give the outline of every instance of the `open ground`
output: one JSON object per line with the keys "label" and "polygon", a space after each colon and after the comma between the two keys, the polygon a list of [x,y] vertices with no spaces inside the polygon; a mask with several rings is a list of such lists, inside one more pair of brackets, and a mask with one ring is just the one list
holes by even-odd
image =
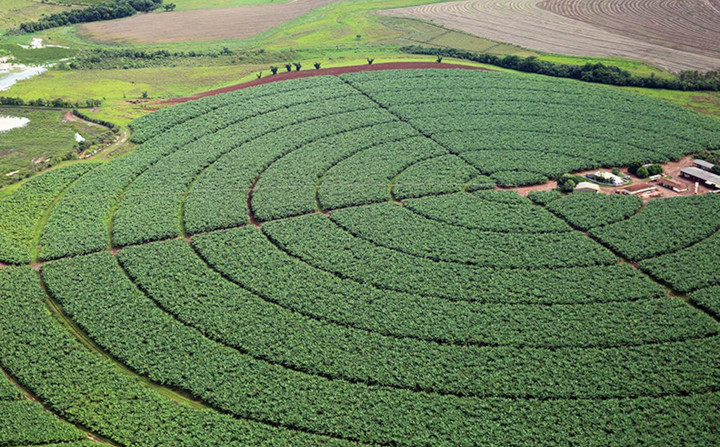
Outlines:
{"label": "open ground", "polygon": [[138,43],[157,42],[206,41],[247,38],[277,26],[302,15],[317,7],[330,3],[337,0],[295,0],[285,4],[272,4],[180,11],[158,14],[141,14],[126,18],[109,22],[95,22],[80,26],[81,31],[94,40],[104,42],[129,42]]}
{"label": "open ground", "polygon": [[[620,57],[642,60],[673,71],[715,69],[719,67],[720,17],[716,2],[710,3],[704,0],[694,0],[690,2],[640,2],[654,5],[644,9],[637,6],[638,2],[612,1],[606,6],[593,8],[598,2],[518,0],[499,2],[492,0],[468,0],[459,2],[441,3],[383,11],[379,14],[419,18],[434,21],[481,36],[545,52],[583,56]],[[626,30],[621,32],[616,27],[621,27]]]}

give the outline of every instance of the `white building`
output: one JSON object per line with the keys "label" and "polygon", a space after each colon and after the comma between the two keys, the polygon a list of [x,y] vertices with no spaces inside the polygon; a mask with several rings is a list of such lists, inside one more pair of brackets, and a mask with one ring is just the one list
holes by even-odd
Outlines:
{"label": "white building", "polygon": [[610,172],[602,171],[598,171],[592,175],[605,183],[608,183],[617,186],[621,185],[625,182],[623,178],[614,174]]}

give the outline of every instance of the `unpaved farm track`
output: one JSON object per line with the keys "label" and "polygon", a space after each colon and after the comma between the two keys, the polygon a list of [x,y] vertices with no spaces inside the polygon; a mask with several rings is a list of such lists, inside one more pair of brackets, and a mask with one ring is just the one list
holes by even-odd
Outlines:
{"label": "unpaved farm track", "polygon": [[338,0],[296,0],[289,3],[182,11],[142,14],[118,20],[90,23],[80,26],[81,31],[93,40],[104,42],[134,42],[138,43],[159,42],[205,41],[247,38],[300,16],[320,6],[331,3]]}
{"label": "unpaved farm track", "polygon": [[[379,14],[426,19],[480,36],[546,52],[579,56],[620,57],[641,60],[675,72],[682,70],[708,70],[720,67],[720,0],[601,0],[597,1],[575,0],[467,0],[380,11]],[[624,28],[623,34],[613,28]],[[572,17],[559,14],[556,10]]]}

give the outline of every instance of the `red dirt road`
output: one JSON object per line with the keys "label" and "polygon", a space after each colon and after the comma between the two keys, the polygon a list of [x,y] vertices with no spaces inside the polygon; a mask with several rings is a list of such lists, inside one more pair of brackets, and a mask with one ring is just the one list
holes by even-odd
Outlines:
{"label": "red dirt road", "polygon": [[394,62],[390,63],[382,63],[370,65],[360,65],[352,66],[315,69],[311,69],[302,71],[280,72],[275,75],[269,75],[259,79],[223,88],[208,91],[189,96],[176,98],[156,103],[157,104],[176,104],[224,93],[274,82],[317,76],[337,76],[342,74],[369,71],[395,70],[400,69],[470,69],[492,71],[486,68],[463,65],[429,62]]}

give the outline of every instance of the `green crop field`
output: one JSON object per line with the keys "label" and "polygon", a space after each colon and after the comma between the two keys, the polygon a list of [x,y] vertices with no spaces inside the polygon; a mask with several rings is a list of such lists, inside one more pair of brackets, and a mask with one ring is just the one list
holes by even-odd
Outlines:
{"label": "green crop field", "polygon": [[[0,367],[38,401],[10,412],[33,411],[43,405],[68,423],[45,412],[37,425],[0,425],[0,446],[60,442],[90,445],[87,435],[122,446],[259,445],[488,446],[719,445],[720,403],[720,194],[644,202],[634,197],[548,193],[524,197],[505,187],[541,183],[570,171],[641,162],[664,162],[720,144],[720,122],[664,102],[602,86],[558,79],[479,70],[429,69],[367,72],[277,82],[193,101],[152,113],[130,123],[137,150],[107,163],[76,163],[33,177],[0,199]],[[0,406],[20,400],[24,392],[0,376]]]}

